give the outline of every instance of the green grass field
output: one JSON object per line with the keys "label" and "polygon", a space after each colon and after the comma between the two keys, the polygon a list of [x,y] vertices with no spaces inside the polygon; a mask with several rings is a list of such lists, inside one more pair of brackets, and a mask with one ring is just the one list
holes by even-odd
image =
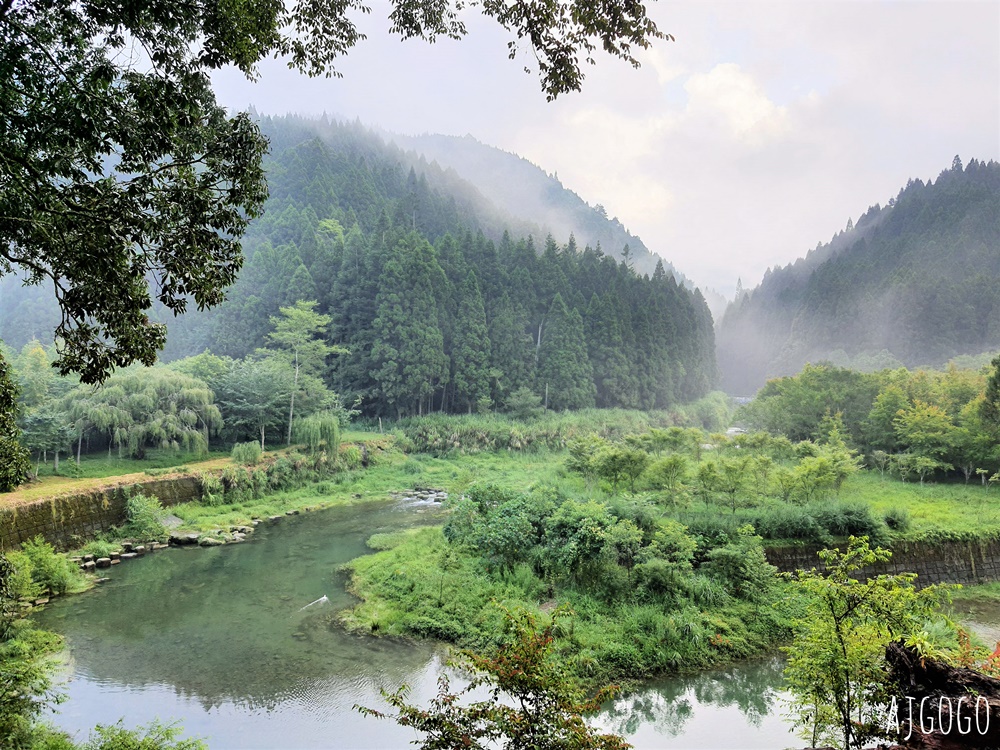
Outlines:
{"label": "green grass field", "polygon": [[860,472],[845,482],[838,497],[845,501],[867,503],[879,516],[893,508],[905,508],[910,515],[911,526],[901,537],[911,540],[939,540],[974,536],[989,537],[1000,536],[1000,491],[974,483],[967,484],[902,482],[888,477],[883,478],[876,472]]}
{"label": "green grass field", "polygon": [[218,450],[197,454],[156,449],[148,451],[145,459],[120,458],[114,453],[110,456],[105,453],[83,455],[78,469],[74,457],[61,457],[59,474],[55,474],[52,462],[40,465],[38,473],[40,479],[48,477],[81,478],[103,478],[143,472],[150,470],[175,468],[219,458],[229,458],[229,452]]}

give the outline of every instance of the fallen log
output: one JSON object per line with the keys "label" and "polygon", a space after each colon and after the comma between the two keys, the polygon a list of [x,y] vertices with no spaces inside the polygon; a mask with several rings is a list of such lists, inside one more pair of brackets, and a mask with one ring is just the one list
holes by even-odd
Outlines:
{"label": "fallen log", "polygon": [[887,646],[886,657],[891,681],[896,691],[889,708],[886,725],[896,727],[899,733],[898,745],[891,746],[890,750],[1000,750],[1000,680],[970,669],[950,666],[937,660],[921,658],[915,650],[895,641]]}

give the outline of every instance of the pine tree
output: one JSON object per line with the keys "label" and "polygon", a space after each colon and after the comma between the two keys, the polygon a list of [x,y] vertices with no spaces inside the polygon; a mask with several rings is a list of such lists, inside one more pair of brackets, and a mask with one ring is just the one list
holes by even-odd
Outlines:
{"label": "pine tree", "polygon": [[451,355],[455,401],[460,405],[467,405],[470,414],[479,399],[488,398],[490,387],[489,379],[490,345],[483,301],[474,275],[470,270],[461,289],[461,299],[455,329]]}
{"label": "pine tree", "polygon": [[567,307],[560,294],[556,294],[545,320],[540,348],[536,391],[549,394],[545,406],[556,410],[587,408],[593,407],[595,402],[595,389],[593,381],[593,370],[588,357],[582,318],[576,310]]}
{"label": "pine tree", "polygon": [[438,323],[438,302],[435,292],[443,286],[445,279],[431,246],[417,234],[412,233],[395,247],[394,255],[386,264],[379,284],[378,313],[373,325],[374,341],[372,348],[373,376],[387,405],[394,407],[398,416],[414,412],[421,414],[432,406],[433,394],[448,381],[449,362],[444,350],[444,339]]}

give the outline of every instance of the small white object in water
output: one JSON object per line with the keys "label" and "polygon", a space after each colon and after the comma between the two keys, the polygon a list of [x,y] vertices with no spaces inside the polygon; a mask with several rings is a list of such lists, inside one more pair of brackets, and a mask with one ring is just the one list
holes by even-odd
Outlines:
{"label": "small white object in water", "polygon": [[323,596],[316,600],[302,607],[297,611],[302,611],[317,604],[324,603],[329,601],[327,596],[323,594]]}

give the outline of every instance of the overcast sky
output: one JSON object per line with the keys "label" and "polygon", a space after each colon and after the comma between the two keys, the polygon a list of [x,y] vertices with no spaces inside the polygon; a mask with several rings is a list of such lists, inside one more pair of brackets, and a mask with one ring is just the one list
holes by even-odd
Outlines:
{"label": "overcast sky", "polygon": [[221,103],[240,110],[252,104],[265,114],[328,113],[407,134],[433,132],[473,137],[530,159],[593,205],[599,203],[696,283],[730,294],[741,277],[745,286],[756,285],[767,267],[788,263],[830,237],[876,202],[884,203],[912,177],[935,178],[958,154],[964,159],[1000,159],[1000,0],[880,2],[869,0],[795,0],[783,2],[648,2],[649,12],[661,29],[677,37],[641,54],[640,70],[601,54],[588,70],[583,92],[546,103],[536,77],[523,72],[531,57],[508,60],[505,33],[492,21],[467,13],[468,36],[463,42],[403,42],[386,34],[388,5],[380,0],[359,24],[370,37],[340,62],[341,79],[306,79],[275,61],[262,66],[260,81],[250,85],[236,73],[222,72],[215,78]]}

